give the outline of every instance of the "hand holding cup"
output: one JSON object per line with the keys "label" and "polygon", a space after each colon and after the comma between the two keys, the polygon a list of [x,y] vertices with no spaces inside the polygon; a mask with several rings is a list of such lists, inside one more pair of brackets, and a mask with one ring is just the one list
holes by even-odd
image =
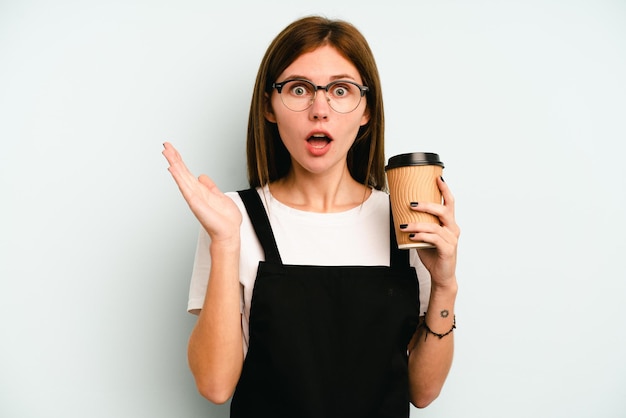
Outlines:
{"label": "hand holding cup", "polygon": [[399,249],[420,248],[433,248],[433,244],[411,240],[408,233],[399,226],[411,223],[425,222],[440,224],[438,217],[432,214],[411,210],[411,204],[418,204],[422,202],[442,203],[442,196],[436,180],[441,177],[444,166],[437,153],[414,152],[414,153],[401,154],[391,157],[385,169],[388,180],[392,212],[397,241]]}

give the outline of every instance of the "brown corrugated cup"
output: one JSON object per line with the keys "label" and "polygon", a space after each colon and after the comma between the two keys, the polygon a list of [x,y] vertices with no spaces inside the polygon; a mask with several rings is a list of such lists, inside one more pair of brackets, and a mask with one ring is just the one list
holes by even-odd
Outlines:
{"label": "brown corrugated cup", "polygon": [[437,184],[437,178],[442,176],[444,166],[437,153],[416,152],[414,153],[400,154],[390,158],[385,169],[389,187],[391,206],[399,249],[420,248],[429,248],[434,246],[428,243],[413,241],[409,239],[409,233],[399,229],[400,225],[409,223],[422,222],[441,223],[435,215],[415,211],[410,208],[410,202],[427,202],[442,203],[442,196]]}

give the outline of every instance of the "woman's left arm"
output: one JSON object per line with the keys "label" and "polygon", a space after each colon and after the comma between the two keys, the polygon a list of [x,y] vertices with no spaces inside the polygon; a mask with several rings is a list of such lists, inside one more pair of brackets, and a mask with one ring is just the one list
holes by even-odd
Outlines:
{"label": "woman's left arm", "polygon": [[411,233],[411,239],[431,243],[435,248],[418,250],[420,258],[431,276],[431,290],[428,310],[425,316],[420,318],[420,323],[408,346],[409,354],[409,385],[411,401],[418,408],[425,407],[438,397],[447,377],[452,363],[454,347],[455,310],[454,310],[457,291],[456,268],[457,248],[460,229],[456,223],[454,211],[454,197],[441,177],[437,182],[443,197],[443,204],[420,202],[411,206],[413,210],[430,213],[439,217],[440,224],[421,223],[409,224],[405,230]]}

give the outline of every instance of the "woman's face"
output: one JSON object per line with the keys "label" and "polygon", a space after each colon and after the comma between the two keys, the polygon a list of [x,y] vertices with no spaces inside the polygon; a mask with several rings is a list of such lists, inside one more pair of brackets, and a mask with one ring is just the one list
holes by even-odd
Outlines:
{"label": "woman's face", "polygon": [[[292,159],[292,169],[298,171],[302,170],[312,174],[325,174],[333,170],[345,170],[347,153],[355,140],[360,126],[365,125],[369,120],[369,114],[367,110],[366,95],[362,98],[357,108],[349,113],[338,113],[331,108],[326,98],[325,90],[319,89],[313,103],[308,109],[299,112],[291,110],[284,105],[277,90],[272,91],[270,98],[270,107],[266,112],[266,120],[276,124],[282,140]],[[330,46],[324,46],[300,56],[280,74],[276,82],[297,78],[309,80],[318,86],[324,86],[335,80],[347,80],[362,84],[362,80],[355,66]],[[289,94],[286,86],[281,94]]]}

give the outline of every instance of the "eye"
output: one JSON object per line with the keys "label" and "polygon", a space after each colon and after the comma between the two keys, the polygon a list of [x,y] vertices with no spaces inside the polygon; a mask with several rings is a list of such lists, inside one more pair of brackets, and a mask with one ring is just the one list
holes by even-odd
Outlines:
{"label": "eye", "polygon": [[347,95],[348,93],[346,89],[342,87],[336,87],[338,88],[334,89],[334,95],[339,97]]}
{"label": "eye", "polygon": [[290,93],[295,96],[300,97],[307,96],[311,95],[313,90],[310,86],[305,83],[299,82],[294,82],[290,87]]}
{"label": "eye", "polygon": [[342,98],[347,96],[351,94],[356,87],[348,83],[342,83],[338,84],[334,84],[330,90],[331,95],[337,98]]}

